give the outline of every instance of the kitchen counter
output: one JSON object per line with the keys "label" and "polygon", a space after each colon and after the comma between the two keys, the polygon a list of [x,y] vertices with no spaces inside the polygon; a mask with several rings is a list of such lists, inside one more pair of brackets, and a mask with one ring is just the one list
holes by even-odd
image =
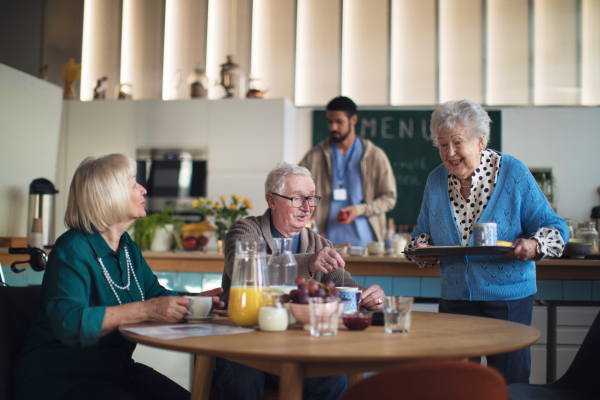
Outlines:
{"label": "kitchen counter", "polygon": [[[418,268],[414,263],[408,262],[404,257],[380,256],[345,256],[346,268],[352,275],[373,276],[439,277],[439,271],[438,267]],[[224,256],[213,253],[185,252],[144,252],[143,254],[150,267],[155,271],[194,272],[205,272],[222,273]],[[591,259],[579,260],[562,258],[558,259],[543,260],[536,263],[537,271],[537,279],[556,280],[600,280],[600,259]],[[14,261],[27,259],[27,256],[8,254],[8,249],[0,248],[0,264],[7,267]]]}
{"label": "kitchen counter", "polygon": [[[353,275],[376,276],[404,276],[427,277],[439,277],[439,268],[435,267],[425,268],[418,268],[414,263],[407,261],[404,257],[382,256],[347,256],[342,256],[346,262],[346,269]],[[202,253],[184,252],[174,253],[144,252],[144,257],[152,269],[158,271],[166,271],[191,272],[195,271],[208,272],[222,272],[224,256],[212,253]],[[564,259],[541,260],[536,263],[537,271],[537,279],[562,280],[600,280],[600,259],[587,260]]]}

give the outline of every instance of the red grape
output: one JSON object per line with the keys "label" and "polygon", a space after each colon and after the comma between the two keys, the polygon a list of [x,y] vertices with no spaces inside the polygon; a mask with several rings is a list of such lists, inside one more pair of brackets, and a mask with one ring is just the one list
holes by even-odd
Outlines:
{"label": "red grape", "polygon": [[306,283],[306,279],[304,277],[300,276],[298,276],[295,280],[296,285],[301,286],[302,286]]}
{"label": "red grape", "polygon": [[307,285],[308,289],[311,294],[318,290],[320,288],[319,283],[313,280],[310,280]]}

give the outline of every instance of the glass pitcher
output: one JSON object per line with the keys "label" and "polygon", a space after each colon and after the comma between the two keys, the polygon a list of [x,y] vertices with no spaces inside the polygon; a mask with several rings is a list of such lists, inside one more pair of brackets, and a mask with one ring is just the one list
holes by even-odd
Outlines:
{"label": "glass pitcher", "polygon": [[273,238],[274,250],[268,262],[267,266],[268,286],[274,286],[285,285],[294,286],[296,277],[298,276],[298,264],[292,252],[292,248],[293,238]]}
{"label": "glass pitcher", "polygon": [[259,312],[263,302],[262,290],[266,285],[266,279],[265,275],[266,267],[266,243],[262,238],[252,235],[244,235],[241,239],[236,242],[236,251],[229,299],[228,312],[229,316],[234,323],[239,326],[257,326],[259,321]]}

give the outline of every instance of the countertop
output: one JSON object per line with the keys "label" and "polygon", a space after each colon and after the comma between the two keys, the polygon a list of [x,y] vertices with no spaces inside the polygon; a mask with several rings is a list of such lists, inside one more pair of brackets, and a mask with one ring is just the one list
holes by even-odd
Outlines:
{"label": "countertop", "polygon": [[[403,257],[387,256],[354,256],[344,255],[347,270],[353,275],[378,276],[405,276],[428,277],[439,277],[439,271],[438,267],[420,268]],[[200,272],[222,272],[224,259],[223,255],[215,253],[187,252],[144,252],[143,254],[150,267],[155,271]],[[564,258],[544,260],[536,262],[537,272],[537,279],[564,280],[600,280],[600,259],[587,259],[581,260]],[[8,254],[8,249],[0,247],[0,265],[7,266],[18,260],[24,260],[28,256]]]}

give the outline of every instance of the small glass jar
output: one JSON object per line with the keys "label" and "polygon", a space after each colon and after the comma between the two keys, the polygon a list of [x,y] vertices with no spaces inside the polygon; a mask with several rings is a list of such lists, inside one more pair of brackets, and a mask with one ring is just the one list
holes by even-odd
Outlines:
{"label": "small glass jar", "polygon": [[576,235],[577,238],[585,240],[591,242],[592,244],[589,254],[591,255],[595,255],[599,254],[598,243],[598,233],[594,226],[594,222],[587,221],[585,222],[580,222],[578,225],[578,229]]}
{"label": "small glass jar", "polygon": [[284,293],[273,289],[264,289],[263,294],[263,305],[259,313],[259,326],[262,331],[283,331],[287,329],[289,320],[288,319],[288,312],[282,302]]}

